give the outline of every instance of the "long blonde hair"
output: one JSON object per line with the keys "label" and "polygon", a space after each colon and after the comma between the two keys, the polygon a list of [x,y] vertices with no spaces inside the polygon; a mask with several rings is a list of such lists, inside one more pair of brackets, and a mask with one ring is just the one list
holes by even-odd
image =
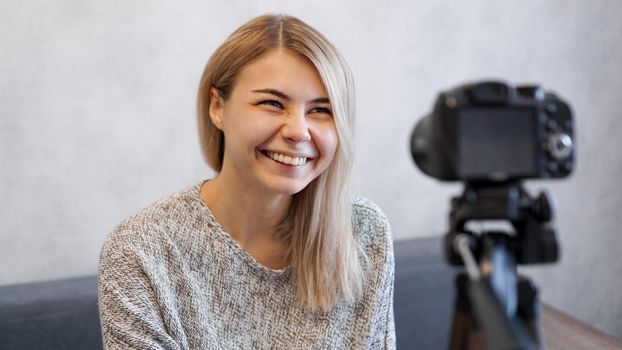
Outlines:
{"label": "long blonde hair", "polygon": [[224,135],[212,122],[209,115],[211,88],[216,88],[225,101],[229,98],[237,76],[242,68],[268,51],[277,48],[287,48],[309,59],[318,71],[330,100],[339,141],[335,156],[327,169],[304,189],[293,196],[292,203],[278,229],[280,236],[288,245],[287,259],[292,268],[299,301],[310,309],[328,311],[341,300],[352,302],[361,294],[365,258],[352,229],[352,208],[350,196],[350,175],[353,160],[354,100],[354,84],[348,65],[332,44],[320,33],[297,18],[280,15],[265,15],[253,19],[240,27],[214,52],[206,66],[201,79],[197,101],[198,127],[203,155],[208,164],[217,172],[221,170],[224,152]]}

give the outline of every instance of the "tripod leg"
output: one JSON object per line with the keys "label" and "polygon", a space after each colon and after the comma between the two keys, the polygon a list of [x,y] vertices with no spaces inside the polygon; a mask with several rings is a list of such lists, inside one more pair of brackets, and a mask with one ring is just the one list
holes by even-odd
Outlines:
{"label": "tripod leg", "polygon": [[540,321],[541,319],[540,305],[538,299],[538,291],[534,284],[528,279],[520,275],[517,287],[518,289],[518,314],[530,336],[538,344],[543,344]]}
{"label": "tripod leg", "polygon": [[469,282],[468,277],[465,273],[459,273],[456,277],[455,281],[456,287],[456,297],[454,307],[454,311],[450,333],[449,350],[470,350],[485,349],[485,340],[482,333],[475,324],[473,316],[471,312],[471,308],[467,292]]}

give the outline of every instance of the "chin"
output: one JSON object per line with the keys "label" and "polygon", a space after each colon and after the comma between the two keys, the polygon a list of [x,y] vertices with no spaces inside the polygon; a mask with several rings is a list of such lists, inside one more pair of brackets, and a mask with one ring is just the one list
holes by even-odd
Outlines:
{"label": "chin", "polygon": [[279,193],[285,195],[294,195],[300,192],[306,188],[306,185],[284,185],[274,189]]}
{"label": "chin", "polygon": [[272,183],[269,187],[275,192],[284,195],[293,195],[298,193],[305,189],[309,184],[309,182],[300,180],[287,179],[287,180],[276,181]]}

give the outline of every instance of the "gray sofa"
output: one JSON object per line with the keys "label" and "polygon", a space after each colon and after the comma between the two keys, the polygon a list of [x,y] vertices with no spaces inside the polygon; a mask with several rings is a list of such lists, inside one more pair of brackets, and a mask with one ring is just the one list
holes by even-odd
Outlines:
{"label": "gray sofa", "polygon": [[[0,350],[72,349],[102,349],[97,303],[97,281],[95,276],[88,277],[0,287]],[[438,237],[395,242],[396,274],[394,298],[397,344],[398,349],[446,349],[453,301],[453,272],[444,262],[441,255],[441,244]]]}

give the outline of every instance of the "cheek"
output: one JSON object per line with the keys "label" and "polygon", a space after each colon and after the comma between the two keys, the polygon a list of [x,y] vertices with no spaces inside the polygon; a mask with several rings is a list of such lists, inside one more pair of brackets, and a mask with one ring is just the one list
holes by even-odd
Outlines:
{"label": "cheek", "polygon": [[338,137],[337,132],[333,124],[332,126],[327,126],[317,129],[315,137],[317,147],[323,158],[329,162],[334,158],[338,144]]}
{"label": "cheek", "polygon": [[223,131],[225,135],[225,139],[232,143],[240,143],[247,147],[250,145],[257,145],[263,142],[271,136],[274,132],[274,125],[268,120],[260,115],[254,114],[252,112],[242,109],[231,109],[225,116],[225,121]]}

